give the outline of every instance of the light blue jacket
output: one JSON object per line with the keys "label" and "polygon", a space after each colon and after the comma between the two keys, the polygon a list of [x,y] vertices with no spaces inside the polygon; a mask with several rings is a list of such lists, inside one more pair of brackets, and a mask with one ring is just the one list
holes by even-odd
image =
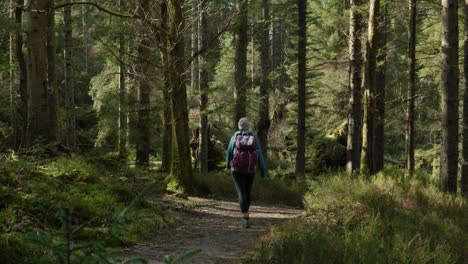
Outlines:
{"label": "light blue jacket", "polygon": [[[257,137],[250,131],[248,131],[248,134],[254,136],[256,146],[256,150],[258,159],[258,163],[261,173],[262,177],[266,175],[266,168],[264,159],[260,143]],[[232,169],[230,164],[232,159],[233,159],[235,144],[236,138],[241,132],[242,131],[237,131],[232,137],[228,146],[228,148],[226,154],[226,164],[227,168],[233,170],[231,171],[236,171],[236,168],[232,167]]]}

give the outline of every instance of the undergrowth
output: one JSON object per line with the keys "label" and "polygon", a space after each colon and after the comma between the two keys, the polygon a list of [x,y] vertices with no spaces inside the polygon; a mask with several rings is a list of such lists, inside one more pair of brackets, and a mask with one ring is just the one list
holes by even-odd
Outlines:
{"label": "undergrowth", "polygon": [[295,220],[285,225],[275,228],[265,237],[261,241],[256,248],[254,257],[248,262],[255,263],[465,263],[468,250],[468,204],[461,198],[440,193],[430,179],[415,179],[406,183],[401,177],[402,171],[388,170],[371,179],[350,179],[344,175],[324,176],[318,182],[311,182],[311,186],[304,199],[304,205],[307,212],[307,217]]}
{"label": "undergrowth", "polygon": [[[303,196],[307,188],[305,184],[286,178],[280,178],[273,176],[263,178],[257,175],[254,181],[252,193],[252,203],[258,203],[277,204],[295,206],[302,206],[302,202]],[[204,195],[219,199],[228,199],[233,200],[238,198],[232,177],[228,171],[217,171],[215,172],[211,172],[205,175],[197,174],[195,175],[197,195]]]}
{"label": "undergrowth", "polygon": [[[77,251],[71,263],[81,263],[85,259],[92,262],[92,258],[85,258],[82,256],[102,255],[111,260],[116,253],[112,248],[127,245],[152,236],[152,230],[166,227],[174,222],[176,215],[157,204],[157,196],[164,191],[164,177],[156,172],[133,168],[120,161],[113,155],[91,155],[85,156],[62,157],[57,158],[11,157],[0,162],[0,263],[64,263],[59,258],[67,233],[71,233],[69,238]],[[150,184],[152,190],[142,199],[136,199]],[[65,232],[64,212],[67,212],[67,224],[74,232]],[[123,222],[121,212],[125,212],[126,218]],[[46,245],[57,245],[50,248]],[[80,247],[76,245],[88,245]]]}

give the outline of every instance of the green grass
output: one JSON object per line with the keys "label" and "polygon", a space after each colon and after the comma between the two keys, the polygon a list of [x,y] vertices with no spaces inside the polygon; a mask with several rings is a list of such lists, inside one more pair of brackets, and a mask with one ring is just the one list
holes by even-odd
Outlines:
{"label": "green grass", "polygon": [[309,216],[295,220],[283,226],[273,229],[258,245],[251,263],[464,263],[468,246],[468,206],[462,198],[442,194],[428,181],[415,180],[406,183],[400,179],[401,174],[391,170],[377,176],[371,181],[363,179],[351,180],[343,175],[322,177],[320,181],[313,183],[304,198],[304,206]]}
{"label": "green grass", "polygon": [[[70,224],[76,229],[72,236],[73,242],[78,244],[97,243],[93,246],[104,252],[110,252],[108,248],[127,245],[149,237],[153,234],[151,230],[163,228],[173,223],[175,219],[175,213],[163,209],[157,201],[158,195],[162,194],[165,187],[163,175],[152,171],[130,168],[111,155],[100,156],[96,155],[61,157],[55,159],[20,157],[0,162],[0,263],[58,263],[57,249],[48,248],[45,244],[59,244],[64,242],[64,209],[69,211]],[[151,192],[134,204],[137,195],[153,182],[160,183],[151,185]],[[126,211],[125,222],[118,213],[132,205],[134,209]],[[80,255],[86,256],[86,250],[76,251],[75,263]]]}

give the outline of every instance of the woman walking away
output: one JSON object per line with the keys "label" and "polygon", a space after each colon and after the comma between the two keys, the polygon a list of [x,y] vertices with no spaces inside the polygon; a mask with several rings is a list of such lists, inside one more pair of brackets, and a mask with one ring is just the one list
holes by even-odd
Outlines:
{"label": "woman walking away", "polygon": [[229,144],[226,155],[227,168],[231,170],[231,174],[233,178],[238,194],[241,212],[242,214],[242,226],[246,228],[250,226],[249,212],[251,192],[254,179],[257,167],[260,167],[261,176],[265,178],[266,172],[264,159],[258,138],[249,130],[249,119],[245,117],[239,120],[238,125],[239,130],[232,137]]}

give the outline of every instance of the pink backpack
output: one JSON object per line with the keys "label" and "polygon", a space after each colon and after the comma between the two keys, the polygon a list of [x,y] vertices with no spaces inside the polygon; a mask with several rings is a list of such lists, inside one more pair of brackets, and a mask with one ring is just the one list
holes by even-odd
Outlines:
{"label": "pink backpack", "polygon": [[231,162],[231,166],[235,168],[242,173],[254,173],[256,170],[258,158],[257,156],[255,138],[254,136],[247,132],[242,132],[236,136],[234,152],[234,156]]}

